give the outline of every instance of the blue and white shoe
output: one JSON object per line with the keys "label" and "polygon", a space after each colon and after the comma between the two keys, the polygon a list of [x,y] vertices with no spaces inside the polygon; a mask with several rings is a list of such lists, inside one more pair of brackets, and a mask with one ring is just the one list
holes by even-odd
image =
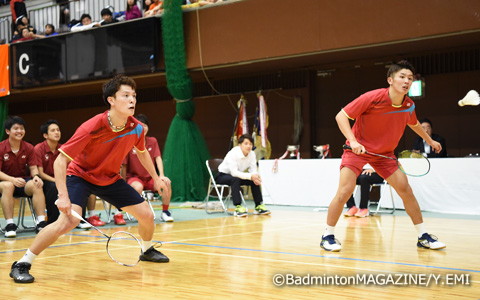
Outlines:
{"label": "blue and white shoe", "polygon": [[328,236],[323,236],[320,245],[324,250],[334,252],[339,252],[341,249],[342,248],[340,243],[336,240],[334,235],[326,235]]}
{"label": "blue and white shoe", "polygon": [[429,233],[425,233],[420,237],[418,238],[417,247],[435,250],[442,249],[446,247],[446,244],[439,242],[437,237],[433,235],[427,234]]}

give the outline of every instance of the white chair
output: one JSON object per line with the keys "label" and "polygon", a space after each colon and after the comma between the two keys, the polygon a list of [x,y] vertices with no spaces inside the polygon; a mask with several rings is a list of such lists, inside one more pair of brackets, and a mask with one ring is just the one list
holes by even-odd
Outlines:
{"label": "white chair", "polygon": [[[392,188],[388,183],[388,182],[384,180],[384,182],[380,183],[373,184],[371,185],[370,190],[374,187],[379,187],[380,189],[380,197],[378,201],[377,202],[376,210],[372,212],[369,208],[369,211],[371,211],[371,215],[375,215],[381,213],[388,213],[393,214],[396,210],[393,196],[393,192]],[[384,210],[380,210],[381,206],[381,203],[388,201],[387,198],[386,194],[389,194],[389,201],[391,201],[392,207],[392,209]],[[390,193],[387,193],[386,189],[388,189]],[[369,201],[372,202],[376,202],[374,201]],[[357,188],[359,187],[358,185]]]}
{"label": "white chair", "polygon": [[[217,184],[215,181],[215,176],[218,172],[218,166],[222,163],[223,159],[211,159],[206,161],[206,166],[210,176],[207,194],[204,201],[205,209],[208,214],[221,212],[225,213],[229,213],[228,210],[229,201],[232,197],[231,193],[231,189],[229,185],[221,184]],[[209,202],[211,196],[218,199],[221,206],[223,210],[209,210]],[[240,190],[240,196],[243,204],[246,209],[247,207],[242,193]],[[214,190],[214,195],[211,195]]]}
{"label": "white chair", "polygon": [[[36,215],[35,211],[33,207],[33,202],[31,197],[20,197],[19,200],[19,205],[17,221],[16,223],[18,227],[17,229],[17,233],[28,231],[35,231],[36,229]],[[30,210],[33,223],[33,226],[29,226],[25,225],[25,217],[26,207],[28,206]],[[4,232],[4,231],[0,226],[0,232]]]}

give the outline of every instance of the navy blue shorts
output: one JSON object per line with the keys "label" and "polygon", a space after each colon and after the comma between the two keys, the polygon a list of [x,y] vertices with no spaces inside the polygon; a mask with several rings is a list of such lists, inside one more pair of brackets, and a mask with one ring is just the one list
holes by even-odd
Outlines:
{"label": "navy blue shorts", "polygon": [[[29,197],[25,192],[25,187],[16,187],[15,185],[14,194],[13,192],[13,197],[18,198],[25,197]],[[26,183],[27,182],[31,180],[33,178],[25,178]]]}
{"label": "navy blue shorts", "polygon": [[127,206],[139,204],[145,201],[135,190],[122,179],[121,179],[110,185],[104,186],[99,186],[86,181],[78,176],[68,175],[66,183],[69,196],[71,203],[76,204],[85,209],[89,195],[93,194],[108,202],[118,208],[121,208]]}

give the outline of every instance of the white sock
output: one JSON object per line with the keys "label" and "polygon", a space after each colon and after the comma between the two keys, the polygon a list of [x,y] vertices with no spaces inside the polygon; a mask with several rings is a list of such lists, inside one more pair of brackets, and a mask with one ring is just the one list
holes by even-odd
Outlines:
{"label": "white sock", "polygon": [[45,216],[37,216],[37,224],[43,221],[45,221]]}
{"label": "white sock", "polygon": [[326,225],[324,233],[322,237],[324,237],[330,235],[334,235],[335,226],[332,226]]}
{"label": "white sock", "polygon": [[420,237],[425,233],[427,232],[425,228],[425,227],[424,223],[419,223],[421,224],[414,225],[417,231],[418,235],[418,237]]}
{"label": "white sock", "polygon": [[37,256],[38,255],[36,255],[29,250],[31,249],[27,249],[26,253],[24,255],[18,262],[26,262],[32,264],[34,260]]}
{"label": "white sock", "polygon": [[6,224],[14,224],[14,222],[13,218],[11,219],[6,219]]}
{"label": "white sock", "polygon": [[151,246],[152,245],[152,241],[142,241],[142,248],[143,252],[147,251]]}
{"label": "white sock", "polygon": [[88,217],[96,216],[95,215],[95,210],[88,210]]}

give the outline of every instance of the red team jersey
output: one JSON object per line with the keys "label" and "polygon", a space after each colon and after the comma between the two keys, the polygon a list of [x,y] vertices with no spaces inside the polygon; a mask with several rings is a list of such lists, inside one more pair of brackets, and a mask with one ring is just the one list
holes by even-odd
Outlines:
{"label": "red team jersey", "polygon": [[38,163],[38,167],[42,167],[44,173],[54,178],[54,174],[53,163],[60,153],[58,150],[61,146],[61,144],[57,145],[55,153],[52,152],[49,146],[47,140],[36,145],[34,149],[36,158],[36,160]]}
{"label": "red team jersey", "polygon": [[16,154],[12,152],[10,144],[8,138],[0,143],[0,153],[1,157],[0,162],[0,170],[4,173],[10,176],[15,177],[20,177],[25,178],[30,177],[30,173],[29,166],[38,165],[35,157],[33,145],[25,141],[21,141],[19,150]]}
{"label": "red team jersey", "polygon": [[[136,177],[146,182],[147,182],[153,178],[150,175],[143,166],[137,156],[135,149],[132,149],[129,153],[125,159],[123,163],[127,166],[126,174],[127,180],[132,177]],[[155,137],[146,137],[146,149],[148,150],[153,162],[155,158],[161,156],[161,154],[157,140]]]}
{"label": "red team jersey", "polygon": [[114,132],[110,127],[107,118],[107,110],[103,114],[99,114],[82,124],[75,133],[59,150],[72,160],[67,169],[67,175],[73,175],[78,176],[93,184],[103,186],[109,185],[115,182],[121,178],[119,173],[121,165],[125,157],[134,146],[141,152],[145,151],[145,143],[143,125],[133,117],[128,118],[125,129],[119,132]]}
{"label": "red team jersey", "polygon": [[407,124],[412,125],[416,125],[418,121],[415,112],[415,105],[413,101],[406,96],[401,106],[397,107],[392,106],[392,102],[388,94],[389,88],[383,88],[367,92],[360,96],[343,108],[344,113],[351,119],[356,119],[352,129],[355,137],[359,143],[363,145],[368,152],[376,153],[386,155],[392,155],[400,140]]}

